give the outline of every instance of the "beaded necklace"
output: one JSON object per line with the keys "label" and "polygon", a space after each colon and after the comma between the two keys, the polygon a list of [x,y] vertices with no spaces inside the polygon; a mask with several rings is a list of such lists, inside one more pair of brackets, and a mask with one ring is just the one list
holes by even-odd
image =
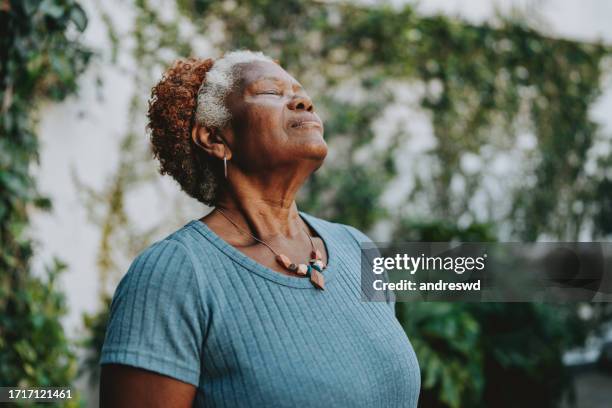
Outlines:
{"label": "beaded necklace", "polygon": [[275,256],[276,262],[287,270],[298,275],[310,277],[310,282],[317,288],[323,290],[324,288],[324,278],[322,272],[326,267],[322,259],[320,251],[316,249],[313,241],[310,235],[303,226],[302,229],[306,234],[310,241],[311,247],[310,260],[305,264],[303,263],[297,264],[291,261],[289,257],[283,254],[277,252],[268,244],[247,231],[238,226],[232,219],[219,208],[216,208],[224,217],[240,231],[250,236],[255,240],[266,246]]}

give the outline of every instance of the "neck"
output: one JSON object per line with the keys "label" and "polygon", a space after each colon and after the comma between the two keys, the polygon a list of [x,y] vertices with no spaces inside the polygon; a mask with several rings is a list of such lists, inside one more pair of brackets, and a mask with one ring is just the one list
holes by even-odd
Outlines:
{"label": "neck", "polygon": [[283,180],[261,177],[250,177],[238,172],[233,172],[224,188],[220,189],[217,199],[216,207],[219,208],[244,230],[249,231],[260,239],[265,240],[273,238],[285,237],[289,238],[301,233],[304,224],[300,218],[295,200],[297,192],[306,178],[289,175]]}

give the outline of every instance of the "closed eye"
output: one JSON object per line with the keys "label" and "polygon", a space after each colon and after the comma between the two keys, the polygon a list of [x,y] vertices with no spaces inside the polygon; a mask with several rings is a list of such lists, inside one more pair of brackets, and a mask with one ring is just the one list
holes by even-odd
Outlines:
{"label": "closed eye", "polygon": [[274,90],[268,90],[266,91],[258,92],[258,94],[269,95],[280,95],[282,94],[278,91]]}

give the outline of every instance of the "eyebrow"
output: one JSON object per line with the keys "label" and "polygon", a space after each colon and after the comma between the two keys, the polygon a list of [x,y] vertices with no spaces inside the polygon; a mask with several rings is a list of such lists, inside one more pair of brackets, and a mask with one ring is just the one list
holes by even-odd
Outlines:
{"label": "eyebrow", "polygon": [[[266,76],[257,79],[249,84],[249,86],[261,81],[267,80],[279,83],[280,82],[284,82],[283,80],[278,77],[270,76]],[[297,86],[298,89],[303,90],[303,86],[299,83],[298,82],[294,82],[293,84],[292,82],[292,87]]]}

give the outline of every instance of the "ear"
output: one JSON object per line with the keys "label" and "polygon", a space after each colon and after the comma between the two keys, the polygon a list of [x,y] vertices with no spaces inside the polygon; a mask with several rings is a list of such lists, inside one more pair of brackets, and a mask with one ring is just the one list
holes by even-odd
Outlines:
{"label": "ear", "polygon": [[192,141],[200,148],[210,155],[222,160],[225,155],[229,160],[231,157],[231,153],[227,145],[216,130],[210,129],[197,123],[192,127]]}

